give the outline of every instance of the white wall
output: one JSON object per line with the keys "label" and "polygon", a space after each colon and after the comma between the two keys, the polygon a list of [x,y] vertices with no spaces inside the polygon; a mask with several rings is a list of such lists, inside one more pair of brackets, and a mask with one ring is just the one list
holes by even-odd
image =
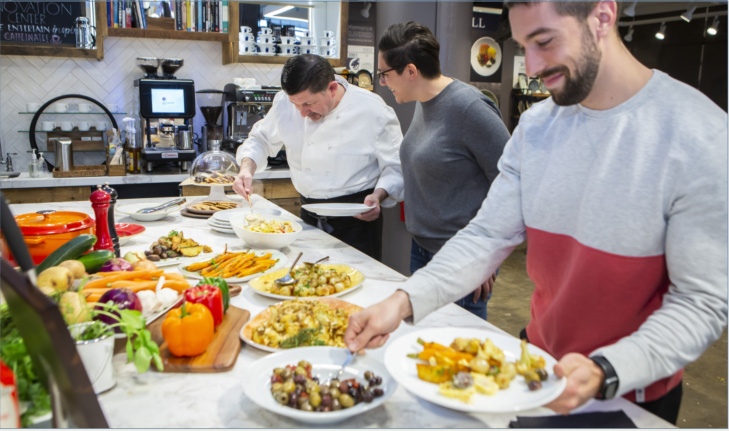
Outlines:
{"label": "white wall", "polygon": [[[221,90],[236,77],[254,78],[263,85],[280,85],[280,73],[283,65],[251,64],[222,65],[222,44],[218,42],[206,42],[175,40],[122,38],[106,37],[104,41],[105,60],[27,56],[0,56],[0,132],[3,154],[16,152],[18,156],[12,156],[15,171],[28,171],[30,145],[27,133],[18,133],[19,130],[28,130],[33,115],[20,115],[28,101],[42,103],[63,94],[80,94],[94,98],[103,103],[116,103],[127,113],[133,113],[133,81],[145,75],[136,65],[135,57],[181,58],[186,61],[176,76],[194,80],[196,90],[213,88]],[[77,127],[79,121],[94,121],[105,119],[102,115],[44,115],[42,119],[48,121],[73,121]],[[75,165],[90,165],[103,163],[103,153],[75,153],[74,160]],[[205,123],[199,113],[194,120],[196,133],[200,134],[199,129]],[[45,148],[45,135],[35,134],[40,148]],[[71,111],[77,111],[77,101],[68,101]],[[116,120],[121,128],[123,115],[117,115]]]}

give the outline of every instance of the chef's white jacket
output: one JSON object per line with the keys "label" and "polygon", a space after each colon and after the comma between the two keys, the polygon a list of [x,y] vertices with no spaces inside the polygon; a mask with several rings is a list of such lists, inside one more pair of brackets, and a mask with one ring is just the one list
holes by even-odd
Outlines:
{"label": "chef's white jacket", "polygon": [[267,116],[254,124],[247,140],[237,149],[236,160],[240,163],[243,158],[250,158],[257,164],[257,172],[261,172],[267,167],[267,157],[273,157],[285,146],[293,184],[299,193],[305,197],[316,199],[327,199],[356,193],[369,189],[383,188],[391,196],[381,204],[385,207],[390,207],[403,199],[403,178],[399,155],[400,146],[403,137],[399,122],[394,111],[376,94],[347,83],[343,78],[336,76],[337,81],[347,90],[337,107],[325,117],[316,122],[302,116],[283,91],[278,93]]}

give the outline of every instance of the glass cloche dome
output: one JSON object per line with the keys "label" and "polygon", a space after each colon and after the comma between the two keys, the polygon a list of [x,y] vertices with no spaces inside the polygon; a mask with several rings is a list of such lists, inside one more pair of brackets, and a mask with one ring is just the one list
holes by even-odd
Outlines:
{"label": "glass cloche dome", "polygon": [[220,150],[220,145],[217,141],[212,144],[212,151],[205,152],[196,158],[193,162],[191,172],[191,177],[195,183],[202,185],[229,185],[233,183],[240,169],[233,156],[226,152]]}

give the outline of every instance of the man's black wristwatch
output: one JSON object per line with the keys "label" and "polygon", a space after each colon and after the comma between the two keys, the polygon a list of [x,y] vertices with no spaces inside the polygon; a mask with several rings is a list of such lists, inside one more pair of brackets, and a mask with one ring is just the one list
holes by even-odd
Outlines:
{"label": "man's black wristwatch", "polygon": [[594,356],[590,358],[596,365],[602,369],[605,375],[605,378],[595,398],[601,400],[606,400],[613,399],[617,394],[619,383],[618,377],[613,367],[605,357],[601,356]]}

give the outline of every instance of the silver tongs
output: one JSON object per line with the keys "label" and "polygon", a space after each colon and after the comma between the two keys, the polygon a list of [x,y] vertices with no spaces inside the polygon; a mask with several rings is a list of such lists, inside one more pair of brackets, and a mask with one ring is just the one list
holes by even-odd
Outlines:
{"label": "silver tongs", "polygon": [[141,214],[147,214],[159,211],[169,207],[179,205],[186,202],[186,198],[182,197],[184,198],[179,198],[165,203],[155,207],[146,208],[138,210],[136,213]]}

